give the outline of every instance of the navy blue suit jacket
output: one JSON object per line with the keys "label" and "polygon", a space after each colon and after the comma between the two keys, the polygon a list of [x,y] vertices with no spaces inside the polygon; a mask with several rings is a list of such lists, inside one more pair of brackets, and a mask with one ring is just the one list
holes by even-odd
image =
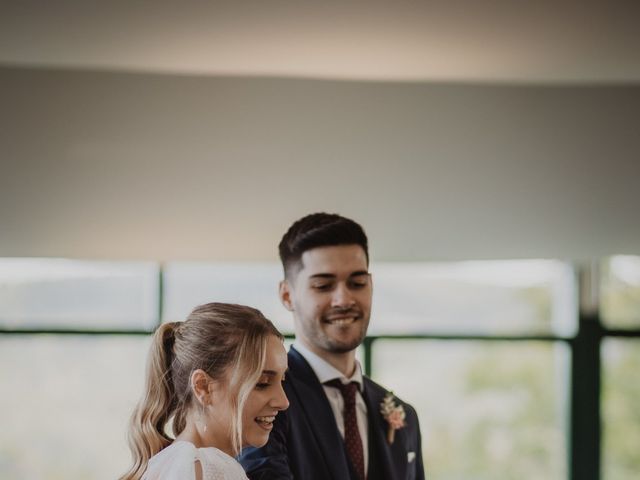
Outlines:
{"label": "navy blue suit jacket", "polygon": [[[239,460],[245,469],[250,480],[276,480],[285,479],[308,480],[348,480],[356,478],[349,460],[330,405],[322,386],[308,363],[295,349],[291,348],[288,355],[289,370],[283,387],[290,402],[289,409],[277,415],[268,443],[262,448],[248,448],[243,451]],[[403,405],[406,413],[406,426],[396,431],[393,445],[387,442],[388,425],[380,412],[380,405],[388,391],[365,376],[363,396],[368,409],[369,460],[367,480],[424,480],[424,473],[421,450],[421,439],[417,415],[411,406],[396,398],[397,403]]]}

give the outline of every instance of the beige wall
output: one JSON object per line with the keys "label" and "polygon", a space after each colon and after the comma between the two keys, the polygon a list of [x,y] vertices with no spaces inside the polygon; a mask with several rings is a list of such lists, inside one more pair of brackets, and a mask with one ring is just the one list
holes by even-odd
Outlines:
{"label": "beige wall", "polygon": [[317,210],[336,211],[361,221],[370,233],[373,258],[387,260],[437,260],[479,258],[544,257],[582,259],[617,253],[640,253],[640,87],[572,87],[399,84],[282,79],[194,77],[0,68],[0,256],[60,256],[123,259],[275,260],[275,246],[285,228],[295,217]]}

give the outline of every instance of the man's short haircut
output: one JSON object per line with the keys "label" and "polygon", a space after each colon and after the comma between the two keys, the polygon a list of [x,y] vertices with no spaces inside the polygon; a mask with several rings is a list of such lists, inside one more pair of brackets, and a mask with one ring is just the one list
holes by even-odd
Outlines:
{"label": "man's short haircut", "polygon": [[279,245],[279,253],[286,277],[288,277],[293,268],[299,265],[304,251],[319,247],[345,245],[358,245],[362,247],[365,253],[367,261],[369,261],[367,237],[362,227],[354,221],[336,214],[320,213],[316,213],[305,216],[293,223],[283,237]]}

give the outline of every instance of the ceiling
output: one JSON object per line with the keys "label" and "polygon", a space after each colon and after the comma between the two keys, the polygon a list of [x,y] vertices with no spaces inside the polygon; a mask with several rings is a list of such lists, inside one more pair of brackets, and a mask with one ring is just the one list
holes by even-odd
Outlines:
{"label": "ceiling", "polygon": [[0,2],[0,64],[7,65],[211,75],[265,76],[398,81],[593,84],[640,84],[640,1],[561,2],[541,1],[365,1],[237,1],[130,2],[35,1]]}

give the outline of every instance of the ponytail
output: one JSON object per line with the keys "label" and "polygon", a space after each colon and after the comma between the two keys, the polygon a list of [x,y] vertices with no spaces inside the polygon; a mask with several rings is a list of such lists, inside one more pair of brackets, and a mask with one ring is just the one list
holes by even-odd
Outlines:
{"label": "ponytail", "polygon": [[[175,340],[175,330],[180,323],[175,322],[162,324],[156,331],[154,335],[147,365],[145,388],[143,396],[137,405],[131,418],[128,436],[129,445],[133,458],[133,464],[129,471],[119,480],[139,480],[145,472],[149,459],[171,443],[172,439],[166,434],[164,428],[167,422],[175,412],[178,403],[174,389],[171,372],[171,365],[173,361],[173,347]],[[182,428],[176,434],[184,428],[184,415],[181,411],[174,420],[174,428],[182,424]]]}

